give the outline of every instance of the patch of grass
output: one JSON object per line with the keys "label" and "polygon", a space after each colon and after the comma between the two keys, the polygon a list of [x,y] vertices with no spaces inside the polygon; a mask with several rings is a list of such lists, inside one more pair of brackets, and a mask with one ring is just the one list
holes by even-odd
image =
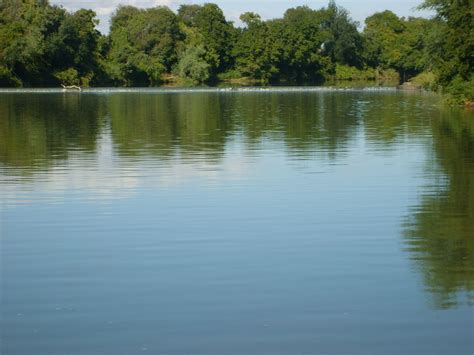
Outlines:
{"label": "patch of grass", "polygon": [[363,69],[359,69],[355,67],[337,64],[336,67],[334,79],[337,80],[375,80],[377,75],[376,74],[376,70],[372,68]]}
{"label": "patch of grass", "polygon": [[229,70],[229,71],[222,73],[218,74],[217,77],[219,81],[226,81],[242,79],[243,75],[237,70]]}
{"label": "patch of grass", "polygon": [[434,91],[437,89],[437,81],[438,79],[436,75],[432,72],[422,72],[408,81],[417,87],[427,90]]}
{"label": "patch of grass", "polygon": [[353,81],[368,81],[372,80],[381,81],[395,81],[399,80],[399,76],[398,72],[392,69],[383,69],[377,68],[377,69],[368,67],[363,69],[339,64],[336,65],[335,75],[331,79],[338,81],[338,80]]}

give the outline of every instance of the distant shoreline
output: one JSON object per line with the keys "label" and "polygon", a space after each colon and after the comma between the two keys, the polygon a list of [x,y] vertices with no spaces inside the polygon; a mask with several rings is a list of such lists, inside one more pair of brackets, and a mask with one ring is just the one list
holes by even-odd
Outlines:
{"label": "distant shoreline", "polygon": [[372,86],[350,87],[322,86],[259,86],[237,87],[211,87],[197,86],[195,87],[136,87],[132,88],[120,87],[104,87],[84,88],[81,92],[70,90],[66,91],[60,88],[0,88],[0,94],[17,93],[64,93],[77,95],[91,93],[141,93],[139,92],[148,93],[193,93],[191,92],[200,93],[212,92],[221,93],[229,93],[236,92],[243,93],[247,92],[251,93],[266,92],[276,93],[281,92],[393,92],[402,91],[396,86]]}

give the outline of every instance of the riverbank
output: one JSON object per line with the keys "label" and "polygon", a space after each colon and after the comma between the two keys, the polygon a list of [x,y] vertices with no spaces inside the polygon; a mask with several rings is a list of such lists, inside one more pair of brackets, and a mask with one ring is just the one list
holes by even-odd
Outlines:
{"label": "riverbank", "polygon": [[[383,91],[389,90],[410,92],[421,91],[443,94],[442,90],[437,90],[434,86],[421,85],[418,79],[413,80],[400,84],[398,80],[328,80],[323,83],[317,84],[309,83],[281,82],[269,84],[246,77],[225,79],[216,81],[210,84],[197,84],[176,76],[170,75],[163,78],[163,85],[151,87],[140,86],[130,87],[121,87],[115,86],[105,87],[95,87],[91,86],[77,87],[73,90],[69,90],[59,87],[49,87],[37,88],[33,87],[13,88],[4,88],[0,87],[0,93],[35,92],[63,92],[78,93],[82,91],[86,93],[99,92],[139,92],[143,91],[164,92],[179,92],[183,91],[190,92],[202,92],[209,91],[230,92],[234,91],[245,92],[268,91],[276,92],[301,91]],[[448,95],[444,94],[444,100],[447,105],[452,106],[464,106],[465,109],[474,110],[474,101],[470,100],[461,101],[453,99],[452,95]]]}
{"label": "riverbank", "polygon": [[403,90],[423,90],[437,92],[443,95],[447,103],[452,106],[462,106],[471,110],[474,106],[474,80],[464,80],[459,77],[447,82],[443,82],[439,77],[439,76],[432,72],[423,72],[411,78],[400,86]]}

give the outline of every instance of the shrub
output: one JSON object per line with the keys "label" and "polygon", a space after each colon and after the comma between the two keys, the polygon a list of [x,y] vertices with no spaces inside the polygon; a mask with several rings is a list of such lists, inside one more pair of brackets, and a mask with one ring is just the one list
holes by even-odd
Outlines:
{"label": "shrub", "polygon": [[460,77],[456,76],[450,83],[446,88],[447,97],[448,103],[456,105],[461,105],[474,102],[474,76],[470,76],[470,80],[464,80]]}
{"label": "shrub", "polygon": [[209,79],[210,75],[210,65],[205,61],[204,56],[206,52],[202,46],[195,47],[188,47],[183,54],[182,58],[179,62],[177,68],[178,75],[184,78],[188,78],[197,83],[202,83]]}
{"label": "shrub", "polygon": [[355,67],[337,64],[335,72],[335,80],[376,80],[376,73],[375,69],[370,68],[364,69],[359,69]]}
{"label": "shrub", "polygon": [[59,80],[60,83],[64,85],[79,85],[81,84],[78,71],[76,69],[72,68],[68,68],[68,69],[60,71],[58,71],[53,74],[55,78]]}
{"label": "shrub", "polygon": [[436,75],[432,72],[423,72],[410,79],[410,82],[414,85],[418,87],[422,88],[426,90],[436,90],[437,88],[437,81],[438,79]]}

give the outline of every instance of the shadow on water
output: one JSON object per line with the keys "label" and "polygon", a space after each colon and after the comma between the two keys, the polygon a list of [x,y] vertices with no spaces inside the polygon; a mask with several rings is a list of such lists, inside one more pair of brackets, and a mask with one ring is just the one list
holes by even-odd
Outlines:
{"label": "shadow on water", "polygon": [[419,203],[413,207],[405,225],[405,238],[410,257],[422,274],[426,288],[433,294],[435,307],[448,308],[464,302],[473,304],[474,278],[474,115],[470,112],[457,112],[453,110],[442,112],[432,121],[433,155],[426,168],[429,183],[421,195]]}

